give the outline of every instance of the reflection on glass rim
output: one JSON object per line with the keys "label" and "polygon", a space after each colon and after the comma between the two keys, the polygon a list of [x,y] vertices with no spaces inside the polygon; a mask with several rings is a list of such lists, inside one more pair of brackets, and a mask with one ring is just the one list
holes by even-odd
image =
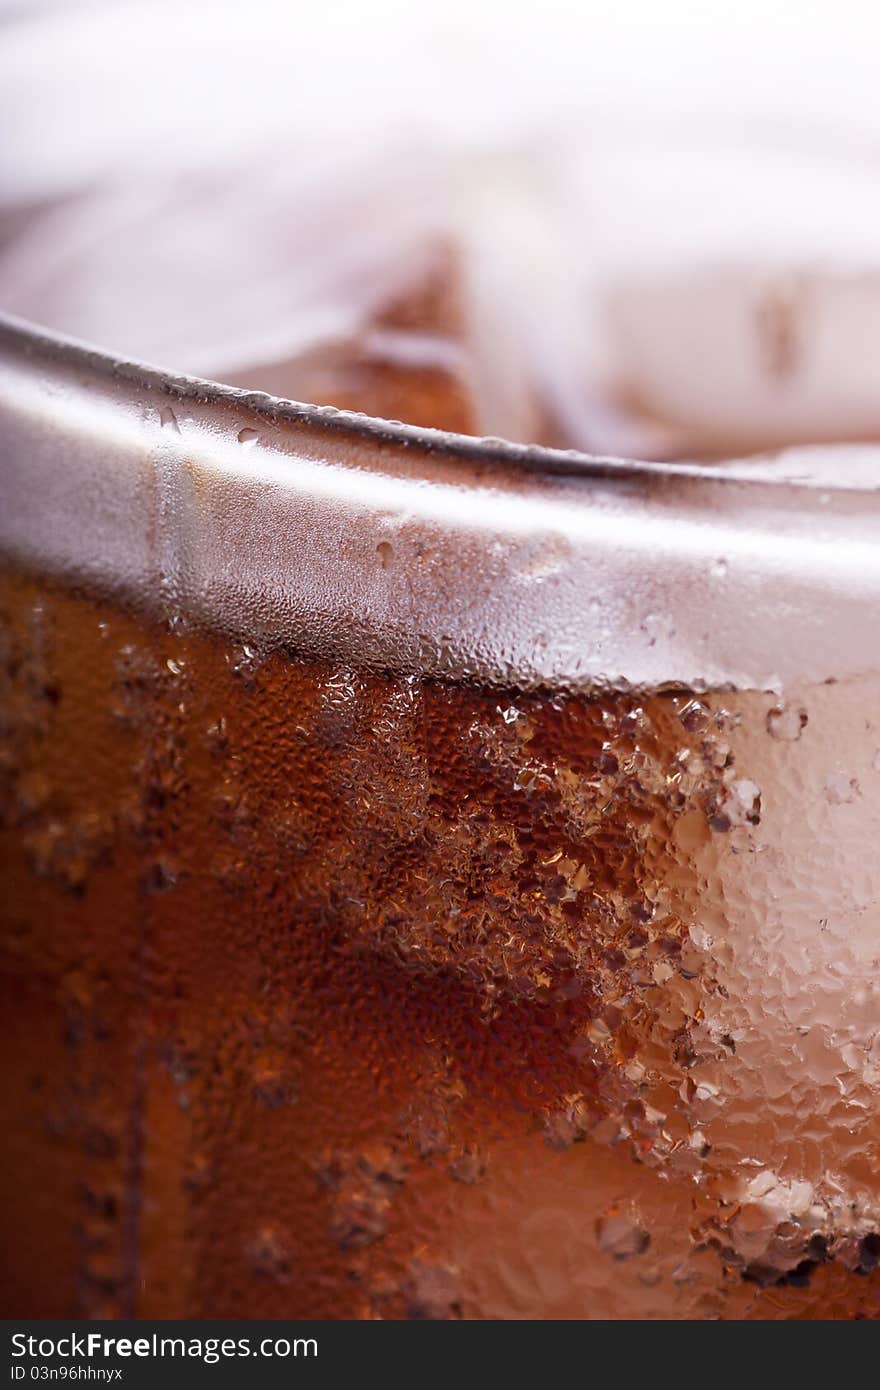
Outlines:
{"label": "reflection on glass rim", "polygon": [[378,666],[527,685],[782,688],[796,680],[843,679],[875,668],[880,608],[879,509],[875,485],[833,487],[808,476],[812,460],[839,463],[841,448],[798,450],[781,460],[791,478],[773,479],[774,464],[748,461],[729,467],[626,463],[448,436],[295,405],[137,367],[7,320],[0,334],[0,403],[3,457],[0,544],[19,563],[118,593],[168,615],[184,612],[267,645],[292,645]]}

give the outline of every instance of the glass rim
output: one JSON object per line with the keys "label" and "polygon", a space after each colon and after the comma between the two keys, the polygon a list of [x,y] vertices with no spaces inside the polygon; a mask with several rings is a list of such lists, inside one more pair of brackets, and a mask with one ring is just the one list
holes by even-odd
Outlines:
{"label": "glass rim", "polygon": [[671,464],[607,458],[446,433],[272,397],[132,362],[11,317],[0,315],[0,552],[20,567],[144,605],[164,619],[180,614],[260,647],[284,646],[344,663],[513,687],[575,689],[785,689],[806,683],[855,677],[876,669],[880,647],[880,487],[855,478],[832,485],[836,445],[792,450],[831,462],[832,473],[788,476],[774,464]]}
{"label": "glass rim", "polygon": [[[633,456],[599,454],[418,425],[328,405],[312,404],[148,363],[133,355],[122,355],[0,309],[0,340],[26,355],[36,353],[63,366],[89,370],[103,377],[164,392],[183,401],[221,404],[264,415],[276,423],[305,424],[375,442],[390,442],[436,455],[504,465],[512,470],[573,478],[617,480],[656,480],[663,477],[696,482],[880,494],[880,441],[820,441],[758,451],[750,454],[710,460],[643,459]],[[812,457],[842,450],[850,452],[877,450],[878,466],[875,480],[792,473],[776,467],[779,459]]]}

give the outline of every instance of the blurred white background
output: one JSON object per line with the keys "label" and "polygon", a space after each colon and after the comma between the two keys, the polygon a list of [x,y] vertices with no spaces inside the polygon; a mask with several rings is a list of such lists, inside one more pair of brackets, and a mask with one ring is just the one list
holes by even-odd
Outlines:
{"label": "blurred white background", "polygon": [[785,131],[880,142],[880,84],[877,77],[880,18],[874,0],[613,0],[542,0],[320,0],[132,0],[0,0],[9,20],[0,48],[0,184],[9,194],[74,184],[99,172],[178,165],[244,152],[268,140],[279,141],[279,153],[301,141],[317,139],[371,145],[389,125],[419,138],[483,142],[588,119],[657,131],[657,125]]}
{"label": "blurred white background", "polygon": [[360,340],[401,283],[425,273],[427,247],[443,240],[456,246],[464,341],[407,345],[455,362],[476,399],[476,430],[534,441],[549,410],[555,437],[592,450],[649,456],[757,448],[779,443],[880,437],[880,19],[873,1],[630,0],[527,4],[512,0],[324,0],[320,3],[206,0],[0,0],[6,21],[0,30],[0,307],[130,356],[291,396],[318,388],[287,365],[313,346]]}

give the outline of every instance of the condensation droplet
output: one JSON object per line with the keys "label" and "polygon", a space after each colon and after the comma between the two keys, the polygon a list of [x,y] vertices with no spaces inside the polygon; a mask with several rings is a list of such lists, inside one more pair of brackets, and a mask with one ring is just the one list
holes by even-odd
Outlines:
{"label": "condensation droplet", "polygon": [[259,437],[258,432],[251,428],[243,428],[238,433],[237,438],[239,443],[246,446],[251,446],[255,444]]}
{"label": "condensation droplet", "polygon": [[596,1220],[595,1227],[596,1239],[599,1249],[611,1255],[615,1260],[620,1261],[643,1254],[650,1244],[650,1235],[626,1214],[612,1207]]}
{"label": "condensation droplet", "polygon": [[540,582],[554,577],[560,573],[571,553],[571,547],[564,538],[557,537],[550,539],[534,553],[519,571],[520,578],[528,582]]}
{"label": "condensation droplet", "polygon": [[706,706],[697,700],[692,700],[685,705],[679,714],[680,722],[687,731],[693,733],[705,731],[709,723],[710,713]]}
{"label": "condensation droplet", "polygon": [[160,426],[171,430],[176,433],[180,433],[179,425],[174,411],[168,406],[164,406],[160,408],[159,415]]}
{"label": "condensation droplet", "polygon": [[246,1247],[246,1253],[253,1271],[258,1276],[283,1284],[288,1282],[291,1272],[290,1256],[284,1237],[273,1227],[267,1226],[258,1230]]}
{"label": "condensation droplet", "polygon": [[829,776],[826,780],[824,788],[826,799],[830,805],[840,805],[852,803],[860,794],[860,788],[857,779],[844,773],[837,773]]}
{"label": "condensation droplet", "polygon": [[474,1150],[465,1149],[462,1153],[451,1161],[448,1166],[449,1175],[458,1182],[468,1185],[478,1183],[485,1175],[486,1164],[484,1158]]}
{"label": "condensation droplet", "polygon": [[791,707],[781,704],[773,707],[766,716],[766,726],[768,734],[776,740],[793,742],[799,739],[808,722],[808,716],[805,709],[797,707]]}
{"label": "condensation droplet", "polygon": [[717,798],[709,823],[713,830],[724,832],[747,824],[756,825],[761,821],[761,792],[759,787],[753,780],[742,778],[733,781],[728,785],[724,786]]}
{"label": "condensation droplet", "polygon": [[389,568],[392,562],[394,553],[392,544],[387,541],[380,541],[376,547],[376,551],[383,569]]}

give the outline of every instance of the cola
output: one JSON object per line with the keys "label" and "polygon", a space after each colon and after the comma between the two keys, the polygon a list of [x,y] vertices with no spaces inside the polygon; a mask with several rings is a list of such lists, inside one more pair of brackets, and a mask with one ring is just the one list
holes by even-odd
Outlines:
{"label": "cola", "polygon": [[876,398],[876,180],[856,157],[829,173],[824,151],[729,150],[720,180],[718,150],[620,139],[567,144],[548,171],[544,155],[381,150],[369,161],[263,157],[197,174],[154,168],[1,209],[0,302],[29,321],[0,324],[0,820],[6,1248],[1,1307],[14,1317],[639,1318],[857,1318],[880,1312],[880,1059],[876,839],[880,826]]}
{"label": "cola", "polygon": [[[11,1315],[398,1318],[875,1316],[878,1296],[876,876],[869,853],[880,812],[872,567],[871,451],[826,452],[696,470],[609,463],[439,437],[354,416],[204,393],[10,325],[0,346],[5,431],[3,629],[4,1116],[9,1154],[5,1220],[12,1239],[2,1302]],[[695,513],[710,519],[708,545],[687,530]],[[639,557],[645,528],[669,549]],[[34,414],[34,381],[54,383]],[[760,575],[761,611],[747,608]]]}
{"label": "cola", "polygon": [[189,626],[175,629],[83,590],[9,573],[3,583],[5,1083],[9,1260],[3,1304],[12,1315],[420,1317],[829,1317],[876,1313],[876,996],[864,837],[877,814],[878,735],[864,726],[876,682],[799,690],[784,702],[762,692],[571,694],[428,679],[261,649]]}

